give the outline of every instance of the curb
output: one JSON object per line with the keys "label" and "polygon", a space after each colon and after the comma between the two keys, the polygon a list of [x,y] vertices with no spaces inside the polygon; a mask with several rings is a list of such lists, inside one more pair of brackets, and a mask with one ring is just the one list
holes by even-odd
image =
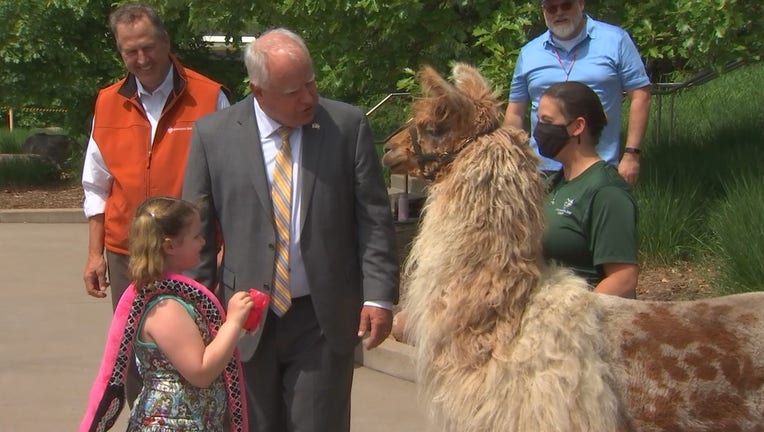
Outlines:
{"label": "curb", "polygon": [[[355,352],[355,361],[363,366],[391,376],[411,382],[415,382],[413,355],[413,346],[397,342],[394,338],[389,338],[372,350],[366,350],[360,343]],[[0,210],[0,223],[88,223],[81,207],[72,209],[20,209]]]}
{"label": "curb", "polygon": [[398,342],[391,338],[389,338],[372,350],[366,350],[360,343],[355,352],[355,361],[367,368],[401,379],[411,382],[415,382],[415,377],[413,355],[413,347],[409,345]]}
{"label": "curb", "polygon": [[20,209],[0,210],[0,223],[86,223],[87,219],[84,214],[82,208],[74,208],[70,209]]}

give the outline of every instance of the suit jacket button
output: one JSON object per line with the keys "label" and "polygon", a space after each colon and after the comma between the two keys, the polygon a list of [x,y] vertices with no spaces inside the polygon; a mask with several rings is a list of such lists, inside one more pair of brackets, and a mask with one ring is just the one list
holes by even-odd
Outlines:
{"label": "suit jacket button", "polygon": [[270,250],[275,250],[275,245],[271,243],[270,244],[269,242],[268,247]]}

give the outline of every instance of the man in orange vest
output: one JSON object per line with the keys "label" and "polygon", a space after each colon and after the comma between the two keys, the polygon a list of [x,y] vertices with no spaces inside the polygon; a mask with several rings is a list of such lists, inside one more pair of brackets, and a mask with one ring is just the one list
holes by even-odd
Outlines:
{"label": "man in orange vest", "polygon": [[[228,91],[221,84],[183,66],[172,54],[169,36],[156,12],[147,5],[129,4],[117,8],[110,16],[110,25],[117,47],[128,73],[125,78],[99,92],[96,102],[91,134],[85,156],[82,181],[85,196],[84,211],[89,221],[89,237],[88,256],[84,272],[85,287],[89,296],[106,298],[106,288],[110,286],[114,308],[130,282],[127,270],[128,260],[128,227],[138,205],[148,197],[160,195],[180,197],[193,123],[200,117],[229,106]],[[133,368],[127,384],[127,398],[131,406],[140,389],[140,383]]]}

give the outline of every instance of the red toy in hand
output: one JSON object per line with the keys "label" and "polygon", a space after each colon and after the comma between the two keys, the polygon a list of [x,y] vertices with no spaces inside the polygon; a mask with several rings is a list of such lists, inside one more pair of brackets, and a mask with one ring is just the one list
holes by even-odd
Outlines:
{"label": "red toy in hand", "polygon": [[258,326],[261,321],[262,315],[267,312],[270,300],[270,296],[267,294],[255,289],[250,289],[249,292],[255,305],[252,308],[248,317],[243,326],[244,330],[251,332],[257,329]]}

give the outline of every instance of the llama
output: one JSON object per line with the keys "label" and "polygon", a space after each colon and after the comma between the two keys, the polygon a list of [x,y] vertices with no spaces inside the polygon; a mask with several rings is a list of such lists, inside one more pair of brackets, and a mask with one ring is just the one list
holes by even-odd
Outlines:
{"label": "llama", "polygon": [[407,336],[414,347],[418,386],[433,420],[442,430],[458,432],[551,431],[764,431],[764,292],[685,302],[662,302],[631,300],[590,292],[584,280],[559,267],[546,265],[541,258],[544,189],[526,132],[501,126],[500,101],[476,68],[457,63],[452,70],[453,85],[427,66],[418,75],[424,96],[415,101],[412,119],[386,141],[384,163],[394,171],[432,179],[419,230],[403,272],[408,285],[402,303],[407,315]]}

